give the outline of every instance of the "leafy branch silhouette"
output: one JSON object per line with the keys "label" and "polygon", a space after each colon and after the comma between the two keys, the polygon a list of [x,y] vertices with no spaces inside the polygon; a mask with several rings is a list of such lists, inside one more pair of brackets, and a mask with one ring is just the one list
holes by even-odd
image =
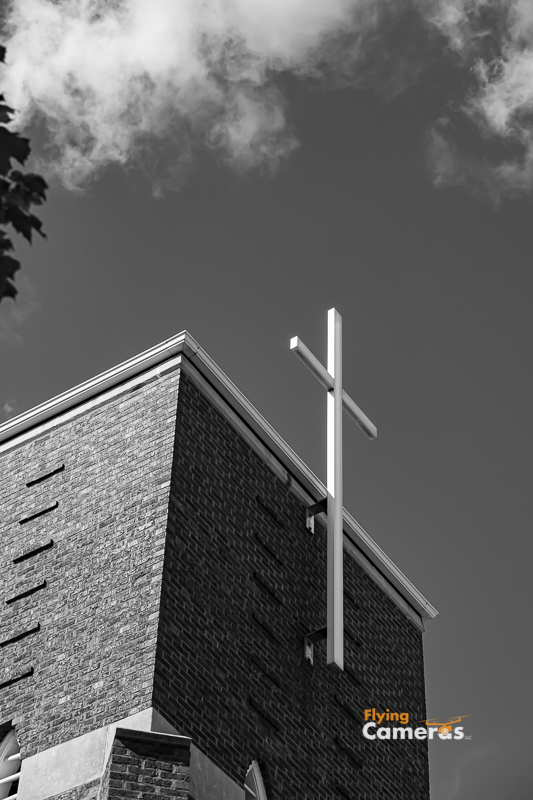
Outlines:
{"label": "leafy branch silhouette", "polygon": [[[5,229],[5,225],[11,225],[13,229],[31,243],[34,231],[44,237],[41,221],[31,211],[32,206],[41,205],[46,199],[47,182],[40,176],[33,173],[23,173],[13,168],[11,163],[13,159],[23,166],[31,151],[29,140],[10,130],[6,127],[15,111],[5,104],[5,97],[0,93],[0,301],[7,296],[15,299],[18,292],[14,282],[15,273],[20,269],[20,262],[10,254],[14,251],[13,242]],[[5,48],[0,45],[0,64],[5,60]]]}

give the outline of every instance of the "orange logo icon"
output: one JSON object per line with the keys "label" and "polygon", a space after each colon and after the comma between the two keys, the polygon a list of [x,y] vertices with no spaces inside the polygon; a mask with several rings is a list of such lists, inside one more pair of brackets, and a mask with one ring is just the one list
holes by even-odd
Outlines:
{"label": "orange logo icon", "polygon": [[462,721],[465,716],[471,716],[469,715],[464,715],[453,718],[444,723],[440,722],[435,719],[423,720],[420,721],[416,724],[422,724],[428,726],[434,726],[438,727],[438,733],[445,735],[452,732],[454,725]]}

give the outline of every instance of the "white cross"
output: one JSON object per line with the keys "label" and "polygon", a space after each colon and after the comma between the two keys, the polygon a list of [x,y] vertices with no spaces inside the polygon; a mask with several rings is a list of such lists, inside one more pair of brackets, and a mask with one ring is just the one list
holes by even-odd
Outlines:
{"label": "white cross", "polygon": [[290,339],[290,349],[294,351],[312,372],[327,391],[327,545],[327,663],[343,670],[344,664],[343,581],[343,470],[342,447],[342,410],[346,411],[371,439],[377,438],[377,429],[342,388],[342,318],[335,309],[328,310],[328,346],[327,371],[297,336]]}

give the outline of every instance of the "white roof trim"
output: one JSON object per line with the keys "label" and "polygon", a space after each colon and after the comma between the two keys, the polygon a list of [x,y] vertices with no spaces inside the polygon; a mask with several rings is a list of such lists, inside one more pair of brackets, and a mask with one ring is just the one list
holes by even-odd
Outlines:
{"label": "white roof trim", "polygon": [[[55,418],[118,385],[122,384],[179,354],[185,355],[277,457],[316,501],[327,495],[325,486],[250,402],[187,331],[183,332],[86,382],[12,419],[0,426],[0,451],[16,444],[16,440],[31,429],[41,426],[48,420]],[[345,532],[378,570],[383,574],[404,598],[423,618],[430,619],[436,617],[437,611],[416,588],[349,513],[344,509]]]}

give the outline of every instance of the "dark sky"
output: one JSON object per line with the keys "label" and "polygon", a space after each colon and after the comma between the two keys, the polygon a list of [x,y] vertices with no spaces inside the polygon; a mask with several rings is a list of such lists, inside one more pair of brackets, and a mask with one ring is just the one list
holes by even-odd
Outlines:
{"label": "dark sky", "polygon": [[18,305],[5,301],[0,308],[0,405],[5,417],[22,412],[187,328],[268,420],[321,478],[325,479],[325,399],[323,390],[288,349],[289,337],[297,335],[325,361],[327,308],[335,306],[344,318],[344,387],[378,426],[379,440],[370,443],[345,417],[345,503],[350,512],[441,613],[427,625],[425,640],[428,716],[442,718],[463,714],[469,741],[435,742],[430,749],[432,800],[528,800],[532,797],[530,712],[532,657],[529,614],[531,607],[531,457],[533,434],[531,409],[533,207],[528,197],[505,199],[497,206],[460,188],[435,188],[427,167],[427,131],[455,90],[457,73],[428,71],[415,86],[386,101],[353,87],[328,91],[289,80],[284,88],[300,146],[274,175],[257,172],[237,176],[212,155],[200,155],[184,186],[157,199],[139,170],[110,168],[84,193],[77,194],[53,185],[41,214],[49,240],[17,248],[23,262]]}

